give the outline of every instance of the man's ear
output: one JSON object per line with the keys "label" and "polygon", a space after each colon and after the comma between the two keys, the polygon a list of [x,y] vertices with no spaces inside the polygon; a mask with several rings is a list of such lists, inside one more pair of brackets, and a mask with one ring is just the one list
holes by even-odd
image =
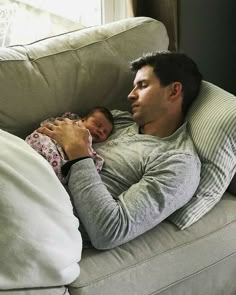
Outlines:
{"label": "man's ear", "polygon": [[170,100],[174,101],[175,100],[182,96],[182,83],[178,82],[174,82],[170,84],[170,89],[171,93],[170,96]]}

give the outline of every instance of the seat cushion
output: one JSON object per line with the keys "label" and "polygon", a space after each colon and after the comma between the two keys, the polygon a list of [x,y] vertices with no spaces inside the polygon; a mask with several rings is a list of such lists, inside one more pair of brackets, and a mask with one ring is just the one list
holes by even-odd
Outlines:
{"label": "seat cushion", "polygon": [[58,286],[60,287],[42,288],[30,288],[24,289],[6,290],[0,290],[0,295],[70,295],[66,287],[62,286]]}
{"label": "seat cushion", "polygon": [[[198,274],[205,271],[209,273],[207,285],[212,287],[212,295],[218,294],[219,286],[217,281],[211,280],[211,273],[215,272],[214,277],[220,276],[222,281],[228,281],[227,275],[229,272],[229,268],[224,274],[224,262],[229,257],[236,259],[236,198],[227,192],[222,199],[209,214],[205,215],[201,220],[189,228],[181,231],[171,223],[167,221],[163,222],[158,226],[132,241],[117,248],[107,251],[100,251],[93,249],[84,249],[81,262],[81,273],[79,278],[69,286],[69,291],[71,295],[103,295],[140,294],[144,295],[157,294],[162,294],[166,289],[171,288],[179,283],[196,276],[195,282],[198,286],[205,283],[206,276],[198,276]],[[185,294],[192,295],[201,294],[188,287],[185,293],[171,293],[169,294],[181,295]],[[232,264],[231,274],[236,276],[236,269]],[[236,280],[231,283],[236,295]],[[223,267],[218,267],[221,262]]]}

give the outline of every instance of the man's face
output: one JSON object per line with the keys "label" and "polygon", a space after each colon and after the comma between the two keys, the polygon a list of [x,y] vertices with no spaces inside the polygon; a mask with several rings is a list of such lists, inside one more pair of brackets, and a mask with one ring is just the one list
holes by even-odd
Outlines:
{"label": "man's face", "polygon": [[166,114],[168,110],[168,105],[169,87],[164,87],[160,85],[160,81],[156,76],[153,71],[153,67],[149,66],[144,66],[137,72],[134,81],[134,87],[128,96],[128,98],[130,101],[133,115],[133,119],[141,126],[142,126],[153,121],[156,121]]}

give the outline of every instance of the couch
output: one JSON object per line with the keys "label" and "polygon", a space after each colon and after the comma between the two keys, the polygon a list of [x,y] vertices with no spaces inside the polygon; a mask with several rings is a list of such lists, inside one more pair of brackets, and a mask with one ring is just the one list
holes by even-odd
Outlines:
{"label": "couch", "polygon": [[[100,104],[112,109],[130,110],[126,97],[132,87],[133,75],[129,69],[129,62],[147,51],[168,50],[168,36],[164,25],[159,21],[145,17],[136,17],[100,26],[87,28],[48,38],[26,45],[18,45],[0,49],[0,85],[1,93],[0,128],[13,135],[23,139],[36,128],[41,121],[48,117],[56,116],[66,111],[85,113],[90,107]],[[192,221],[181,227],[178,216],[174,215],[151,230],[132,241],[111,250],[97,250],[93,248],[83,249],[81,261],[79,256],[76,258],[80,267],[80,275],[75,268],[75,278],[63,284],[59,281],[53,285],[38,284],[34,287],[30,282],[23,287],[5,287],[0,284],[0,295],[125,295],[155,295],[236,295],[236,210],[235,185],[231,180],[235,172],[235,148],[231,153],[227,153],[229,168],[225,167],[227,174],[225,178],[221,178],[221,189],[215,202],[205,211]],[[210,95],[213,101],[216,93],[220,98],[225,95],[235,108],[234,96],[205,80],[200,95],[205,101],[205,95]],[[190,114],[191,127],[199,119],[193,116],[200,109],[197,104]],[[235,134],[233,130],[230,134],[231,146],[235,141]],[[210,107],[212,114],[215,105],[220,105],[215,101]],[[219,129],[228,132],[229,128],[220,126]],[[202,131],[209,123],[203,122]],[[222,153],[218,146],[215,153]],[[216,178],[207,172],[212,180]],[[226,190],[230,182],[231,190]],[[194,130],[189,129],[195,137]],[[210,164],[208,158],[205,163]],[[195,199],[200,200],[198,194]],[[205,112],[201,109],[200,114]]]}

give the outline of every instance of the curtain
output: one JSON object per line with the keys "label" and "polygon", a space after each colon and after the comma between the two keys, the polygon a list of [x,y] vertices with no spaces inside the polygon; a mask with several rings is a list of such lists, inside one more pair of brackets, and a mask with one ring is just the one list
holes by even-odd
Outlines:
{"label": "curtain", "polygon": [[154,18],[162,22],[165,26],[167,30],[170,42],[169,46],[169,50],[174,51],[178,51],[178,0],[128,0],[128,4],[130,8],[130,14],[133,16],[145,16]]}

